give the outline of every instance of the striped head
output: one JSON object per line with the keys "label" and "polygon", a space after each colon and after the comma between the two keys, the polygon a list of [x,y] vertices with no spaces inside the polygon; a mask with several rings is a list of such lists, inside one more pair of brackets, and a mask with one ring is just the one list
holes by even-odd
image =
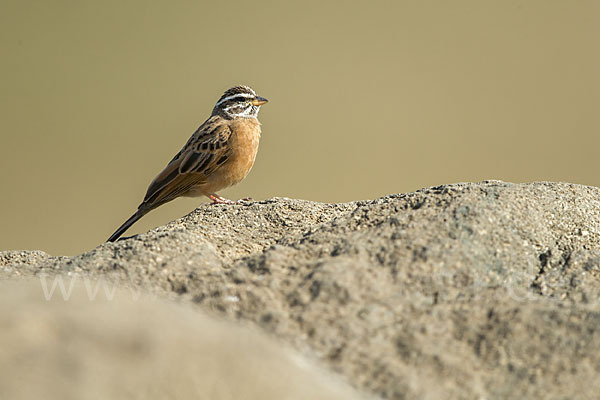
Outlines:
{"label": "striped head", "polygon": [[258,113],[262,105],[268,102],[268,100],[257,95],[253,89],[247,86],[236,86],[229,89],[223,94],[214,107],[212,114],[214,115],[218,114],[230,119],[242,117],[243,118],[257,118]]}

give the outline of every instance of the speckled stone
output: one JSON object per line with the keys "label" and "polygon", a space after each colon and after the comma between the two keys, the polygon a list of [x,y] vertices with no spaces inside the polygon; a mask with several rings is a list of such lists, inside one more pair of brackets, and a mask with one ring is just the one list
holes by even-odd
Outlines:
{"label": "speckled stone", "polygon": [[199,307],[236,320],[250,321],[307,354],[314,355],[362,389],[388,399],[433,399],[594,398],[600,391],[600,249],[600,189],[575,184],[546,182],[526,184],[489,181],[438,186],[406,194],[389,195],[375,200],[338,204],[325,204],[281,198],[243,205],[202,206],[182,219],[139,236],[101,246],[76,257],[51,257],[40,252],[0,252],[0,275],[5,278],[50,273],[77,274],[104,278]]}

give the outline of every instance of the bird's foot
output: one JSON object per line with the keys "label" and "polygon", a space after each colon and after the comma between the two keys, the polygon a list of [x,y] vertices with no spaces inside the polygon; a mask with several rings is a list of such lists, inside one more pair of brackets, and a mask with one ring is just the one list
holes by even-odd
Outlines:
{"label": "bird's foot", "polygon": [[208,196],[213,202],[212,204],[235,204],[235,202],[231,200],[224,198],[216,194],[212,194]]}

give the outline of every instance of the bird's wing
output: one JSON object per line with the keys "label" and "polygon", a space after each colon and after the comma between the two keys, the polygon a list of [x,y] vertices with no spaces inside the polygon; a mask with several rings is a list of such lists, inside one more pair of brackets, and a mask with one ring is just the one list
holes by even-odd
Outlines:
{"label": "bird's wing", "polygon": [[177,155],[171,161],[165,168],[153,181],[150,185],[143,201],[138,208],[153,209],[184,194],[192,187],[206,182],[208,176],[212,173],[228,159],[230,152],[230,140],[233,133],[225,120],[217,116],[213,116],[200,126]]}

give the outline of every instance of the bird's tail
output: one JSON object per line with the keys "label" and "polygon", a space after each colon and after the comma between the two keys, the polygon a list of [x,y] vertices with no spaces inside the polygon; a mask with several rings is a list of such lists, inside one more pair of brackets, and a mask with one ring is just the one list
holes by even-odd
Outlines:
{"label": "bird's tail", "polygon": [[131,217],[116,230],[116,232],[111,235],[107,242],[114,242],[130,227],[147,213],[151,210],[138,209]]}

